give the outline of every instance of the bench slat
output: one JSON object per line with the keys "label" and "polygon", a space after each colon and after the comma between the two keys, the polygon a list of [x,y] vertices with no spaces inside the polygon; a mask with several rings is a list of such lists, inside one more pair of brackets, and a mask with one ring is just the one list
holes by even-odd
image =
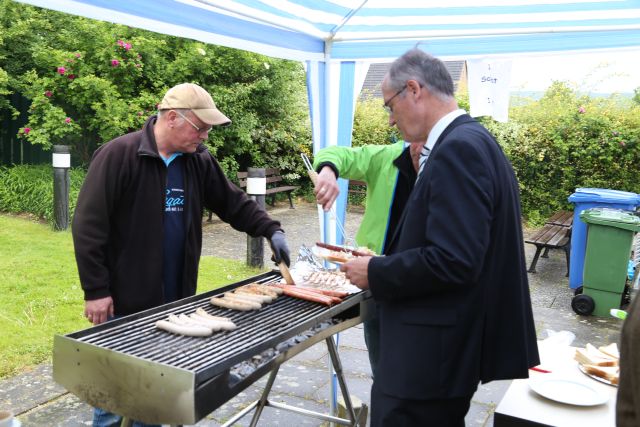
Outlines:
{"label": "bench slat", "polygon": [[[279,185],[285,183],[278,168],[265,168],[265,179],[268,186],[264,195],[270,195],[272,200],[271,204],[274,204],[275,193],[286,192],[289,199],[290,206],[293,210],[293,205],[291,192],[301,187],[298,186],[286,185]],[[238,184],[240,188],[246,188],[248,176],[248,172],[237,172]]]}
{"label": "bench slat", "polygon": [[572,225],[573,219],[573,212],[569,211],[557,211],[545,224],[550,224],[563,226],[568,227]]}

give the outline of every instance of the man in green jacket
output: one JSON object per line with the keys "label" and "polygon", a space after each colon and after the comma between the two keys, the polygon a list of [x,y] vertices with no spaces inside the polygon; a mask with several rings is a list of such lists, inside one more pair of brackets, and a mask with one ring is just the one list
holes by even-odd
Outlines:
{"label": "man in green jacket", "polygon": [[[378,254],[384,254],[385,244],[392,237],[416,179],[416,174],[420,152],[424,144],[410,144],[400,141],[390,145],[367,145],[355,148],[336,146],[324,148],[317,153],[314,160],[314,167],[318,173],[318,180],[314,189],[317,199],[317,203],[322,205],[326,212],[330,209],[339,193],[337,177],[367,182],[366,209],[355,239],[359,246],[365,246]],[[373,374],[375,377],[379,351],[379,322],[375,313],[370,319],[364,322],[364,333]]]}

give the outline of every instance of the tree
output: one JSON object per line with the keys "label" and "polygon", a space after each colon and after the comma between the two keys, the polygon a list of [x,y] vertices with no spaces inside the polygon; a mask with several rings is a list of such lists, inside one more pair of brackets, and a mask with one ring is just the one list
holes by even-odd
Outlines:
{"label": "tree", "polygon": [[55,144],[71,144],[75,162],[86,164],[95,148],[122,134],[139,129],[149,115],[153,114],[165,91],[173,85],[184,82],[198,83],[212,93],[218,107],[233,120],[232,126],[212,132],[207,144],[229,174],[249,166],[279,167],[294,175],[302,171],[297,152],[310,143],[304,75],[302,64],[132,28],[59,13],[5,0],[0,0],[1,15],[0,57],[4,70],[0,67],[0,112],[12,112],[5,95],[11,90],[31,100],[27,124],[18,135],[32,143],[48,148]]}

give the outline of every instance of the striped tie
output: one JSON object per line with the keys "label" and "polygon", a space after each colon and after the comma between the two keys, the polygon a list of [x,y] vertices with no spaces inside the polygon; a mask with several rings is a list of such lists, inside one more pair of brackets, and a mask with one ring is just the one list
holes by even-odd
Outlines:
{"label": "striped tie", "polygon": [[424,145],[422,149],[419,160],[419,166],[418,177],[420,176],[423,170],[425,164],[429,156],[431,150]]}

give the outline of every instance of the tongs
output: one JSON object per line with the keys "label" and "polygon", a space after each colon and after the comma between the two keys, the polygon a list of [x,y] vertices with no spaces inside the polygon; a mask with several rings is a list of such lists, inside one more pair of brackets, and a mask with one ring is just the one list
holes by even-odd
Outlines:
{"label": "tongs", "polygon": [[338,246],[325,243],[321,242],[316,242],[316,247],[322,248],[333,251],[347,253],[357,257],[358,256],[371,256],[373,253],[369,253],[356,249],[352,249],[342,246]]}
{"label": "tongs", "polygon": [[[336,207],[335,203],[330,207],[329,213],[335,221],[336,225],[344,240],[345,244],[349,241],[353,241],[355,246],[357,246],[355,239],[349,239],[345,230],[343,226],[337,216]],[[300,154],[307,170],[309,176],[314,186],[317,184],[318,176],[317,172],[314,170],[309,158],[303,153]]]}

